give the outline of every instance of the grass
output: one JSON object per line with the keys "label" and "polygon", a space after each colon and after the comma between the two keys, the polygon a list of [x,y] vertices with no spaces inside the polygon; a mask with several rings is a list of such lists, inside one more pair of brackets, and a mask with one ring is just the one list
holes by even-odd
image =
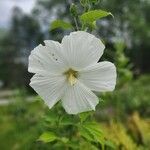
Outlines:
{"label": "grass", "polygon": [[42,104],[38,101],[32,103],[20,102],[16,104],[12,104],[7,106],[1,106],[0,109],[0,149],[5,150],[22,150],[37,149],[38,146],[39,148],[39,143],[36,141],[41,133],[42,131],[42,127],[41,122],[42,116],[45,110],[45,109]]}

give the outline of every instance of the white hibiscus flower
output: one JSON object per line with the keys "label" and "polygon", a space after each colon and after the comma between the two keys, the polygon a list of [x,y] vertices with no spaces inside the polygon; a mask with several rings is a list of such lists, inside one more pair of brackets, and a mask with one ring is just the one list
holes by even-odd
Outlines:
{"label": "white hibiscus flower", "polygon": [[69,35],[63,38],[61,43],[54,41],[48,40],[44,41],[46,46],[40,45],[34,49],[29,57],[29,72],[35,73],[31,80],[30,86],[42,97],[45,102],[50,108],[60,100],[67,113],[71,114],[75,114],[86,111],[95,110],[95,106],[98,104],[99,100],[97,96],[92,92],[99,92],[110,91],[114,90],[116,82],[116,69],[114,65],[110,62],[105,61],[103,62],[97,63],[99,59],[102,55],[105,47],[101,41],[93,35],[83,31],[76,31],[78,32],[73,32]]}

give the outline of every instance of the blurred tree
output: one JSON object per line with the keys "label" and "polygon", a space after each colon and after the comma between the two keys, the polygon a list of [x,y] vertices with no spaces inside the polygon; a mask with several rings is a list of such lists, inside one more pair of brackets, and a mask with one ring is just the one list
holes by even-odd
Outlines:
{"label": "blurred tree", "polygon": [[[33,16],[38,20],[42,27],[42,29],[45,34],[45,38],[49,39],[50,38],[54,40],[58,40],[60,41],[64,35],[65,34],[63,33],[68,32],[60,29],[56,29],[55,31],[51,31],[50,33],[50,25],[53,20],[58,19],[69,21],[73,24],[74,24],[72,17],[69,12],[70,4],[74,1],[72,0],[64,0],[66,1],[58,0],[48,0],[42,1],[44,0],[38,0],[37,3],[37,4],[33,10]],[[77,4],[80,1],[76,1]]]}
{"label": "blurred tree", "polygon": [[[99,29],[99,33],[108,40],[112,43],[116,38],[120,40],[121,38],[126,43],[127,47],[127,53],[130,57],[135,66],[135,69],[138,74],[139,70],[141,72],[150,72],[150,68],[149,67],[150,63],[149,60],[150,56],[150,52],[149,50],[150,44],[148,39],[150,38],[150,24],[149,19],[150,21],[150,16],[148,15],[148,11],[150,7],[150,1],[148,0],[135,0],[133,1],[129,0],[123,1],[125,0],[114,0],[110,1],[106,0],[103,0],[101,4],[100,3],[101,8],[108,10],[110,10],[115,17],[114,20],[110,19],[109,21],[100,22],[101,28]],[[107,36],[109,35],[110,37]]]}
{"label": "blurred tree", "polygon": [[24,80],[28,80],[28,75],[26,69],[27,62],[28,56],[33,47],[39,43],[43,40],[43,35],[41,32],[40,27],[38,23],[33,17],[23,14],[21,10],[17,7],[13,9],[12,22],[9,32],[6,33],[4,37],[0,39],[0,67],[2,71],[0,71],[0,79],[4,82],[4,86],[24,85],[25,85],[26,81]]}

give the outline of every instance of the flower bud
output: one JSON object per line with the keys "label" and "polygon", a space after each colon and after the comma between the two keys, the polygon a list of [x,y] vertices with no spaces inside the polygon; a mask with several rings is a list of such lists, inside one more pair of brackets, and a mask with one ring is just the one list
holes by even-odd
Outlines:
{"label": "flower bud", "polygon": [[73,2],[70,7],[70,12],[73,17],[77,17],[78,15],[77,7]]}

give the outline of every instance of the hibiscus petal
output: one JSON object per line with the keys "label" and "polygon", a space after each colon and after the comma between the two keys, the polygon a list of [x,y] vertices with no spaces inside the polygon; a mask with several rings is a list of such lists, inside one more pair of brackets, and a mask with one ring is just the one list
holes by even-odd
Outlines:
{"label": "hibiscus petal", "polygon": [[116,83],[116,68],[113,63],[105,61],[103,62],[98,63],[95,65],[91,66],[87,68],[86,68],[80,72],[79,79],[81,82],[92,90],[95,91],[103,92],[106,91],[110,91],[114,90]]}
{"label": "hibiscus petal", "polygon": [[58,101],[59,101],[61,97],[64,93],[65,88],[66,86],[65,87],[66,78],[64,76],[54,75],[50,75],[44,76],[37,74],[36,74],[32,77],[30,85],[41,97],[49,107],[50,108]]}
{"label": "hibiscus petal", "polygon": [[36,47],[32,52],[31,50],[31,55],[29,57],[29,65],[28,70],[29,72],[42,74],[44,72],[59,73],[64,71],[66,65],[64,63],[63,59],[60,57],[61,53],[61,44],[57,42],[48,40],[50,41],[48,41],[45,42],[45,46],[40,45]]}
{"label": "hibiscus petal", "polygon": [[105,48],[104,44],[97,38],[93,35],[83,31],[76,31],[78,32],[73,32],[69,35],[64,37],[62,41],[63,53],[63,54],[66,59],[68,63],[69,67],[73,67],[75,69],[79,70],[83,68],[91,65],[97,63],[100,57],[102,56],[104,48]]}
{"label": "hibiscus petal", "polygon": [[71,114],[75,114],[80,113],[86,111],[95,110],[95,106],[98,104],[99,100],[97,96],[91,91],[81,83],[78,80],[77,83],[73,86],[72,86],[69,84],[67,89],[66,90],[65,94],[62,99],[62,104],[65,109],[67,113]]}

